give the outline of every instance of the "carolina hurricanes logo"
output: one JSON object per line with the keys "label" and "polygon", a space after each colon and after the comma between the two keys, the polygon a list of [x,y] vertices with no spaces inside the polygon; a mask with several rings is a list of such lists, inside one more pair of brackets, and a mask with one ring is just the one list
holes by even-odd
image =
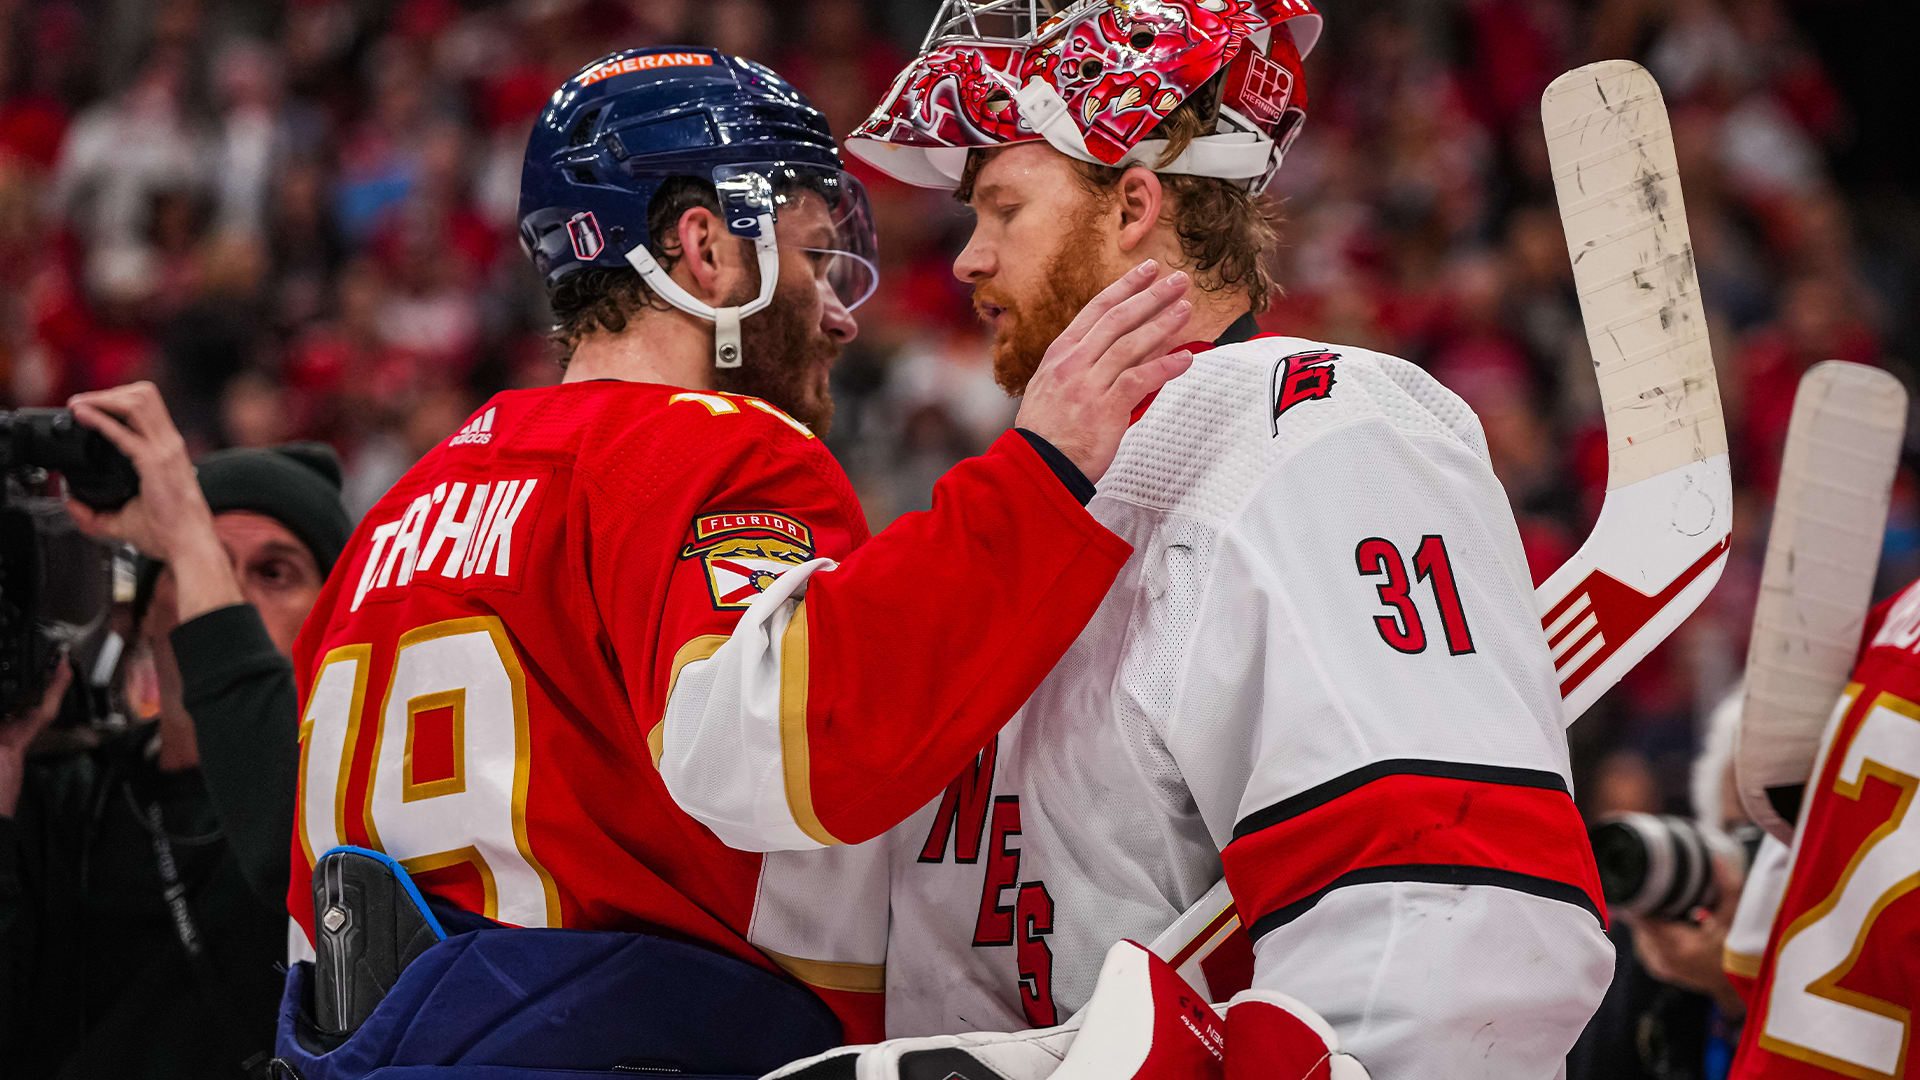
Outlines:
{"label": "carolina hurricanes logo", "polygon": [[1335,371],[1332,365],[1340,354],[1323,351],[1311,351],[1283,357],[1276,365],[1273,377],[1273,429],[1276,436],[1281,415],[1302,402],[1329,398],[1335,382]]}
{"label": "carolina hurricanes logo", "polygon": [[692,526],[693,540],[681,551],[681,559],[700,558],[705,565],[713,607],[722,610],[743,609],[768,588],[787,570],[813,559],[814,543],[810,528],[793,518],[774,513],[752,512],[705,515],[695,519]]}

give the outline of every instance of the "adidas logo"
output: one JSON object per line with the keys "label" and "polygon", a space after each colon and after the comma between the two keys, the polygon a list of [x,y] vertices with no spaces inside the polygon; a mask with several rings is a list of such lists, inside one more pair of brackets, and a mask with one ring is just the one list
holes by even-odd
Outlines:
{"label": "adidas logo", "polygon": [[482,445],[489,443],[491,439],[491,430],[494,422],[495,408],[489,407],[486,411],[469,421],[449,442],[449,446]]}

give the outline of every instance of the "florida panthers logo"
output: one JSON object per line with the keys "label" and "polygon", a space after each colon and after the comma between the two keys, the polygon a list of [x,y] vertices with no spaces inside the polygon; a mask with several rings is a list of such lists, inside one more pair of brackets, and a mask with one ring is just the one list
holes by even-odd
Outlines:
{"label": "florida panthers logo", "polygon": [[681,559],[699,558],[704,562],[713,606],[720,610],[743,609],[775,583],[786,570],[813,559],[814,545],[811,530],[799,521],[781,514],[757,512],[705,515],[695,519],[692,526],[693,540],[681,551]]}
{"label": "florida panthers logo", "polygon": [[1273,433],[1277,436],[1280,417],[1288,410],[1304,402],[1329,398],[1335,383],[1335,370],[1333,366],[1339,354],[1325,351],[1312,351],[1285,356],[1275,366],[1272,384],[1273,413],[1272,417]]}

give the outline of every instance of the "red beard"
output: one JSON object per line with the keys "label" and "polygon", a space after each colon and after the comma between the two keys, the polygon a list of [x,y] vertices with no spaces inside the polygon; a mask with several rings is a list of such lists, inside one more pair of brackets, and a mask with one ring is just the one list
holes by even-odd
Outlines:
{"label": "red beard", "polygon": [[1103,207],[1091,199],[1074,215],[1060,235],[1057,248],[1048,259],[1041,295],[1017,300],[990,282],[976,285],[973,298],[975,309],[983,315],[988,306],[1000,307],[1004,313],[994,342],[993,363],[995,381],[1011,395],[1021,395],[1051,344],[1094,297],[1110,282],[1082,246],[1096,231]]}

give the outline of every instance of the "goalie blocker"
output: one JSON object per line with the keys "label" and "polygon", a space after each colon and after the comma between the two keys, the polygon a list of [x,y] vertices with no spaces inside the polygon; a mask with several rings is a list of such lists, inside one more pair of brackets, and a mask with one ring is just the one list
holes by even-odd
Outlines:
{"label": "goalie blocker", "polygon": [[1300,1002],[1274,992],[1247,990],[1219,1011],[1165,962],[1135,942],[1123,941],[1110,948],[1088,1005],[1065,1024],[1049,1028],[1008,1033],[974,1033],[895,1039],[877,1045],[844,1047],[772,1072],[764,1080],[1197,1080],[1368,1080],[1368,1072],[1341,1049],[1330,1024]]}
{"label": "goalie blocker", "polygon": [[504,927],[443,902],[427,900],[398,862],[379,852],[343,845],[317,861],[314,884],[318,957],[291,968],[280,1008],[280,1036],[268,1075],[285,1080],[345,1080],[395,1071],[450,1080],[503,1080],[516,1076],[618,1076],[629,1070],[668,1073],[685,1078],[748,1076],[842,1041],[841,1025],[824,1001],[793,981],[700,946],[653,935],[622,932]]}

